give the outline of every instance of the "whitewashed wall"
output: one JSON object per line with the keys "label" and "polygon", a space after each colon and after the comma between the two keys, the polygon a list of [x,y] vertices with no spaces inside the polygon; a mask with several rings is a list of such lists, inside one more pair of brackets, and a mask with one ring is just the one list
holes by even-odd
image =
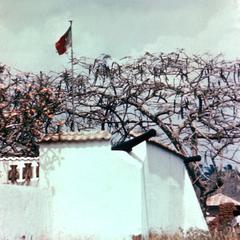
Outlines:
{"label": "whitewashed wall", "polygon": [[42,239],[57,240],[86,239],[115,240],[130,239],[131,235],[146,234],[149,230],[174,232],[180,228],[187,230],[192,227],[208,230],[193,188],[182,160],[178,157],[154,145],[143,143],[134,148],[132,153],[128,154],[122,151],[112,151],[108,141],[104,142],[42,144],[40,150],[40,178],[38,186],[0,185],[0,238],[14,240],[26,235],[27,240],[33,239],[38,240]]}
{"label": "whitewashed wall", "polygon": [[147,219],[146,223],[149,230],[158,231],[164,230],[165,231],[173,232],[181,228],[187,230],[192,227],[207,230],[207,226],[191,182],[182,160],[177,156],[161,148],[150,143],[146,143],[144,142],[133,149],[132,156],[138,157],[144,159],[145,197],[146,201],[145,210]]}
{"label": "whitewashed wall", "polygon": [[28,186],[10,185],[0,185],[0,240],[20,240],[24,235],[27,240],[47,240],[49,235],[51,232],[51,221],[52,223],[51,214],[51,208],[52,210],[49,193],[50,192],[42,190],[40,192],[39,189],[35,187]]}
{"label": "whitewashed wall", "polygon": [[142,232],[142,214],[141,163],[124,152],[120,151],[111,151],[111,147],[109,143],[90,142],[78,144],[77,143],[65,144],[61,143],[49,144],[44,144],[41,146],[40,157],[41,161],[40,170],[40,188],[50,189],[52,195],[53,217],[52,225],[53,231],[52,239],[74,239],[78,237],[91,236],[98,239],[130,239],[131,234],[138,234]]}

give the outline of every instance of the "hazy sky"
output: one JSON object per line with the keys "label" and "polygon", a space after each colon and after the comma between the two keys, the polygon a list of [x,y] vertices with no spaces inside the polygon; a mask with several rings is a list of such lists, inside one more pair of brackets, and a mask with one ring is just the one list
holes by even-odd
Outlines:
{"label": "hazy sky", "polygon": [[32,71],[37,72],[41,70],[46,71],[54,70],[60,71],[68,64],[68,55],[58,56],[53,45],[69,26],[68,20],[73,19],[73,40],[75,56],[97,57],[102,53],[107,53],[115,58],[119,58],[129,55],[138,55],[146,51],[155,52],[171,52],[183,47],[187,52],[202,53],[209,51],[214,54],[222,52],[229,58],[236,59],[240,54],[240,0],[87,0],[43,0],[39,1],[33,0],[1,0],[0,5],[0,62],[23,71]]}

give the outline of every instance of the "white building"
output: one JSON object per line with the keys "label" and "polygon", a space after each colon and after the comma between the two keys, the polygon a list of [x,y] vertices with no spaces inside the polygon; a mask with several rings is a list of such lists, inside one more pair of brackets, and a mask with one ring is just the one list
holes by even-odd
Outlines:
{"label": "white building", "polygon": [[91,236],[94,239],[122,239],[131,235],[141,232],[142,228],[142,224],[141,173],[141,162],[137,161],[125,152],[121,152],[111,151],[110,141],[110,135],[105,132],[101,132],[96,134],[82,135],[71,134],[65,135],[54,135],[43,139],[40,150],[41,167],[40,168],[40,188],[49,189],[52,194],[53,217],[52,221],[53,239],[72,239]]}
{"label": "white building", "polygon": [[[111,151],[110,136],[106,131],[93,134],[57,134],[44,137],[40,146],[40,169],[38,186],[12,186],[11,193],[16,192],[21,198],[22,203],[25,195],[32,193],[32,207],[22,204],[29,216],[20,216],[25,211],[19,210],[16,204],[10,209],[6,206],[8,202],[5,198],[5,208],[0,208],[1,217],[6,209],[10,212],[19,212],[14,221],[17,226],[17,230],[11,230],[12,223],[5,223],[4,219],[0,219],[0,228],[5,229],[4,234],[0,233],[0,237],[19,236],[26,236],[26,239],[64,239],[108,239],[114,240],[131,239],[131,236],[141,234],[147,236],[147,231],[168,231],[173,232],[181,228],[186,230],[192,227],[208,230],[193,188],[184,165],[184,160],[181,155],[159,144],[152,142],[143,142],[133,148],[132,152],[118,151]],[[36,225],[29,227],[24,224],[25,217],[29,219],[36,218],[36,212],[39,219],[33,221]],[[0,202],[4,201],[4,197],[0,197]]]}
{"label": "white building", "polygon": [[136,158],[143,160],[143,187],[145,200],[144,203],[147,222],[147,229],[156,232],[161,232],[161,230],[173,233],[181,228],[185,231],[191,228],[198,228],[204,230],[208,230],[201,208],[184,163],[185,157],[173,150],[153,140],[149,140],[138,145],[134,148],[130,155]]}

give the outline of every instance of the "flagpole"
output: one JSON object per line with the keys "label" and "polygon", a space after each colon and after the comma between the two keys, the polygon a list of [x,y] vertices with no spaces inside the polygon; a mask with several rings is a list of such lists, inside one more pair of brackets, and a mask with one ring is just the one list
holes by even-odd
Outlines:
{"label": "flagpole", "polygon": [[72,30],[72,22],[74,21],[70,20],[69,19],[71,30],[71,69],[72,85],[72,113],[73,111],[72,120],[72,126],[73,124],[72,130],[74,133],[75,129],[75,115],[74,117],[75,111],[74,96],[74,84],[73,86],[74,78],[74,72],[73,59],[74,61],[73,54],[73,45]]}

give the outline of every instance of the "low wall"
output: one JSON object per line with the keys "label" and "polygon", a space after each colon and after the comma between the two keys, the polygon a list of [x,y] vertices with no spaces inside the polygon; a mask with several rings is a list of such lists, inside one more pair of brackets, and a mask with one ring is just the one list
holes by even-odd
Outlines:
{"label": "low wall", "polygon": [[[24,185],[24,184],[29,185],[31,181],[31,185],[35,185],[38,181],[39,177],[39,158],[37,157],[7,157],[5,158],[0,158],[0,184],[13,183],[21,184]],[[16,168],[14,173],[12,168],[15,166]]]}
{"label": "low wall", "polygon": [[47,192],[42,189],[41,190],[35,187],[26,186],[10,185],[0,185],[0,239],[18,240],[22,239],[29,240],[42,240],[49,239],[51,231],[51,205],[50,196]]}

